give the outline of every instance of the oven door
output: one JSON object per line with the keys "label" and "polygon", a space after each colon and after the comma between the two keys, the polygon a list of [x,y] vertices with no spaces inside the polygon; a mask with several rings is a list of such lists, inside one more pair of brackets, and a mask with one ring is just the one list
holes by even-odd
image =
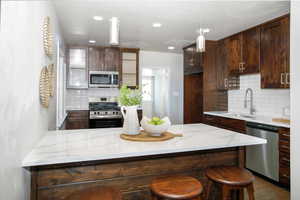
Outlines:
{"label": "oven door", "polygon": [[113,83],[112,74],[107,72],[90,72],[89,81],[89,86],[92,87],[111,87]]}

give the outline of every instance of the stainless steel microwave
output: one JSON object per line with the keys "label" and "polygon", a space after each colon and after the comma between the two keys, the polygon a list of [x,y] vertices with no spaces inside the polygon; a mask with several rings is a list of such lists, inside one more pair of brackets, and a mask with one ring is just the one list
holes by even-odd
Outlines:
{"label": "stainless steel microwave", "polygon": [[119,73],[114,71],[90,71],[89,74],[89,87],[92,88],[105,88],[118,87],[119,85]]}

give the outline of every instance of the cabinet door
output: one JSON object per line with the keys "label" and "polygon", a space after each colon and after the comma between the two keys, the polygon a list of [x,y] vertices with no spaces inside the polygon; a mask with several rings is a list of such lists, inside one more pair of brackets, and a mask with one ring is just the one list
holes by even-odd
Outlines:
{"label": "cabinet door", "polygon": [[87,71],[87,49],[85,48],[78,48],[72,47],[67,50],[67,55],[68,59],[67,60],[67,71],[68,69],[67,78],[67,87],[70,88],[79,88],[77,89],[83,88],[87,88],[88,86]]}
{"label": "cabinet door", "polygon": [[285,80],[284,78],[285,84],[285,88],[290,88],[290,62],[289,64],[290,56],[290,35],[290,18],[288,17],[286,17],[281,20],[282,34],[283,40],[282,38],[283,53],[282,51],[284,69],[285,71]]}
{"label": "cabinet door", "polygon": [[104,49],[104,61],[105,71],[119,71],[120,61],[120,49],[118,48],[113,47],[109,47]]}
{"label": "cabinet door", "polygon": [[226,39],[227,49],[227,63],[230,76],[231,75],[236,75],[240,73],[241,69],[241,56],[242,52],[241,41],[241,34],[236,34],[238,35],[234,35]]}
{"label": "cabinet door", "polygon": [[104,64],[104,52],[103,48],[97,47],[90,47],[89,50],[89,71],[105,71]]}
{"label": "cabinet door", "polygon": [[217,55],[217,60],[216,64],[217,72],[217,89],[222,90],[227,90],[228,88],[228,75],[227,60],[226,47],[225,40],[222,40],[218,42]]}
{"label": "cabinet door", "polygon": [[242,63],[242,68],[240,73],[242,74],[246,74],[259,73],[260,61],[260,30],[259,26],[254,28],[250,29],[242,33],[242,58],[243,56]]}
{"label": "cabinet door", "polygon": [[194,45],[190,45],[190,46],[183,49],[184,53],[184,74],[188,75],[189,74],[199,73],[203,71],[203,54],[199,52],[196,51],[196,44],[192,44]]}
{"label": "cabinet door", "polygon": [[285,77],[286,79],[287,54],[285,46],[285,30],[286,26],[284,26],[285,21],[283,20],[273,21],[262,26],[261,35],[261,57],[260,55],[261,61],[261,88],[285,88],[286,84]]}

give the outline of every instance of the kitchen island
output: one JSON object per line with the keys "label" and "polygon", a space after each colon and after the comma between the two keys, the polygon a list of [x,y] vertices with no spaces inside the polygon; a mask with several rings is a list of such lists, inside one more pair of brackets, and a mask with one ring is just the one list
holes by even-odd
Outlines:
{"label": "kitchen island", "polygon": [[150,195],[148,186],[152,179],[158,176],[173,174],[183,174],[192,176],[198,178],[206,186],[207,179],[204,175],[204,170],[209,167],[225,165],[232,166],[244,166],[244,146],[264,144],[266,140],[202,124],[191,124],[187,125],[178,125],[172,126],[168,131],[183,134],[183,137],[178,137],[171,140],[159,142],[136,142],[121,140],[120,135],[123,130],[119,128],[101,129],[73,130],[67,131],[50,131],[30,153],[23,161],[23,167],[30,171],[32,180],[31,189],[31,200],[62,200],[74,192],[83,189],[100,185],[109,185],[117,187],[122,191],[124,199],[132,200],[141,199],[150,199]]}

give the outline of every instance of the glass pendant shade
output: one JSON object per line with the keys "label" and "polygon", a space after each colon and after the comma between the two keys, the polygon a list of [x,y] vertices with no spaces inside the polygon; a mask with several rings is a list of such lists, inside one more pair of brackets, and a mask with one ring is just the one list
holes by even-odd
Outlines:
{"label": "glass pendant shade", "polygon": [[119,45],[119,21],[117,17],[112,17],[110,20],[110,45],[116,46]]}
{"label": "glass pendant shade", "polygon": [[205,38],[203,34],[201,32],[200,34],[197,38],[196,43],[196,51],[199,52],[205,52]]}

